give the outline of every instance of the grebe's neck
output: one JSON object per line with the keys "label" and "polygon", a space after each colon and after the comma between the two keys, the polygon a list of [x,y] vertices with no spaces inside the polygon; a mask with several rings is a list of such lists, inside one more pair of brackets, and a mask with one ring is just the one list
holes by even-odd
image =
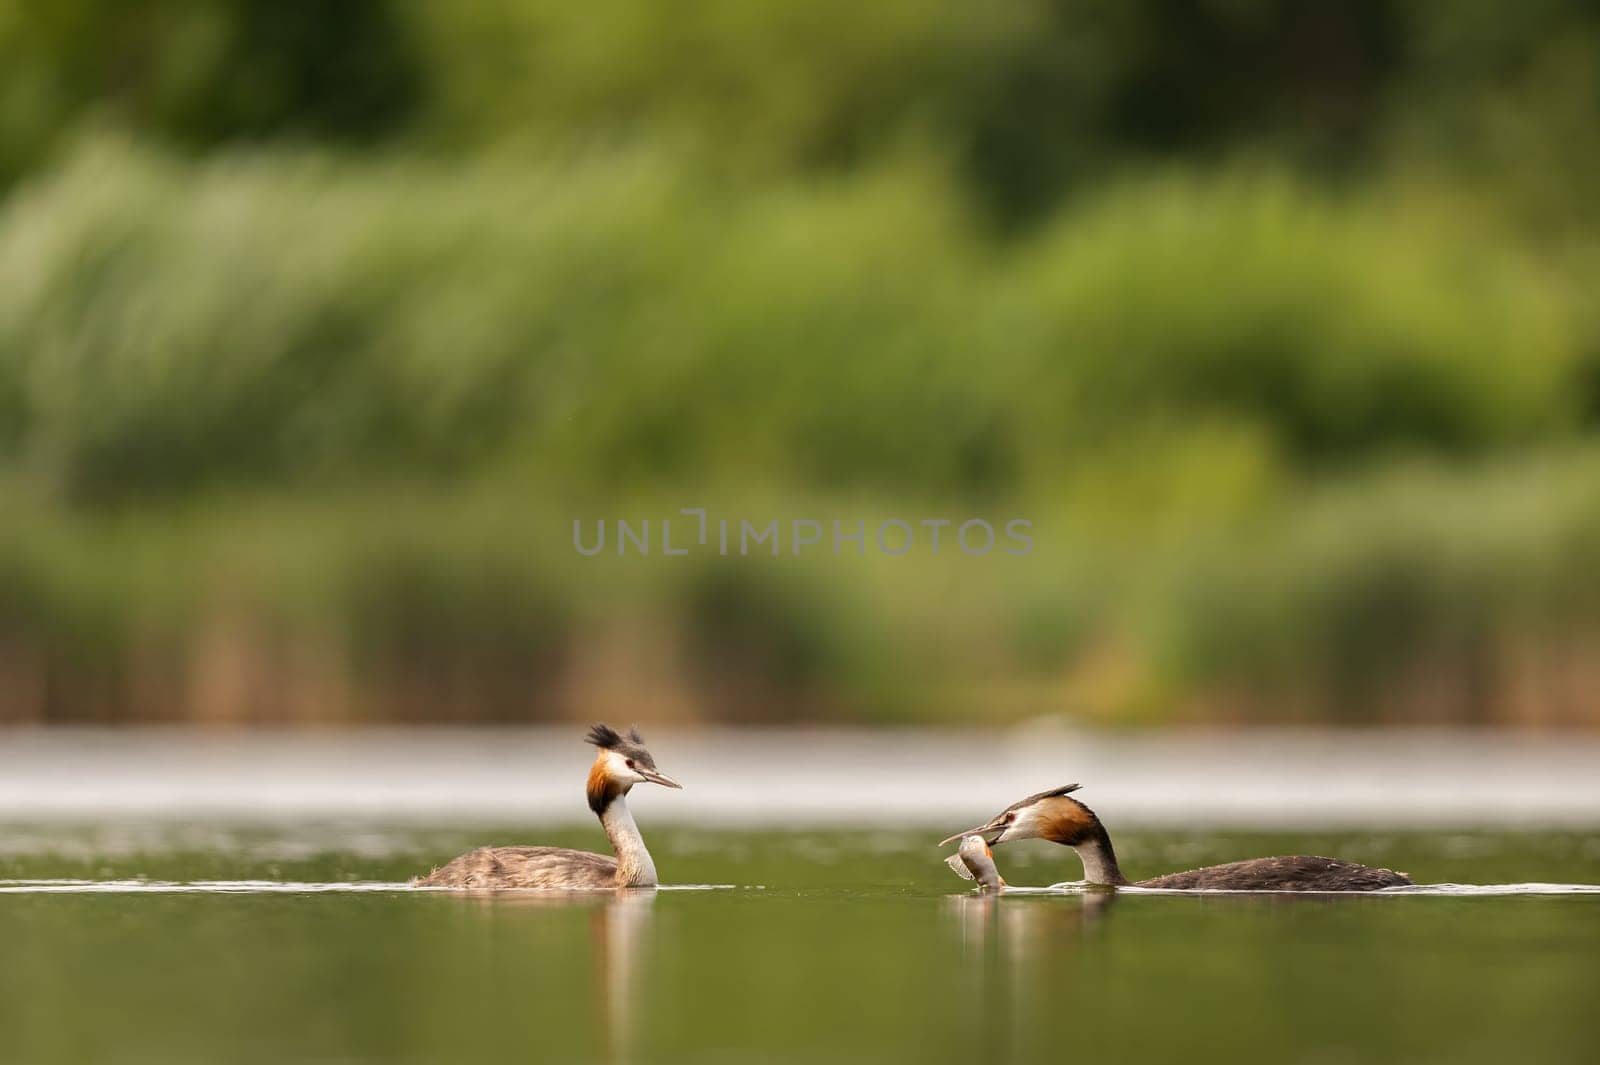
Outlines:
{"label": "grebe's neck", "polygon": [[1070,844],[1082,862],[1085,880],[1088,884],[1111,886],[1125,886],[1131,883],[1120,870],[1109,834],[1097,817],[1090,812],[1089,820]]}
{"label": "grebe's neck", "polygon": [[600,820],[618,860],[617,885],[627,887],[640,887],[655,886],[658,882],[656,869],[627,804],[626,793],[615,795],[599,814]]}

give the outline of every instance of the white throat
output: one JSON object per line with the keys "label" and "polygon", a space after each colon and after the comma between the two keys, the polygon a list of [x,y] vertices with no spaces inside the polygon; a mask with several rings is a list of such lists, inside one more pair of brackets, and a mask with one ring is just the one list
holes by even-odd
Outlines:
{"label": "white throat", "polygon": [[1087,883],[1099,885],[1118,885],[1125,882],[1114,858],[1108,854],[1097,839],[1073,847],[1082,862],[1084,873],[1084,879]]}
{"label": "white throat", "polygon": [[655,886],[658,882],[656,869],[628,806],[625,793],[612,800],[600,817],[604,829],[614,849],[618,862],[618,885],[632,887]]}

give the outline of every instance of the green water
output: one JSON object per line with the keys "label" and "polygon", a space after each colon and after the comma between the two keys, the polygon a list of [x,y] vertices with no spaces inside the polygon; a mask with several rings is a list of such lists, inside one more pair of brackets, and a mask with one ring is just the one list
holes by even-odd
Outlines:
{"label": "green water", "polygon": [[[1014,1061],[1589,1062],[1600,1060],[1600,895],[1322,897],[1094,895],[975,897],[941,865],[932,833],[667,831],[649,833],[665,881],[741,887],[572,897],[524,894],[485,898],[386,890],[336,893],[40,890],[26,883],[0,894],[0,1061],[7,1062],[946,1062]],[[473,843],[527,840],[526,830],[411,831],[350,824],[264,829],[0,826],[0,879],[258,880],[314,884],[399,880]],[[1123,834],[1119,841],[1129,873],[1139,876],[1208,861],[1303,849],[1406,868],[1422,882],[1600,882],[1600,832],[1242,835]],[[1043,884],[1079,875],[1070,853],[1046,844],[1023,844],[996,852],[1012,884]],[[537,833],[539,840],[594,845],[594,832]]]}

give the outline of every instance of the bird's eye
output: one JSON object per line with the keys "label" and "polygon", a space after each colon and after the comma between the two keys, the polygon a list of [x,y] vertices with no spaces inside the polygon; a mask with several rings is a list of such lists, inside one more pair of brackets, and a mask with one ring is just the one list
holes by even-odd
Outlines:
{"label": "bird's eye", "polygon": [[630,759],[625,759],[626,768],[633,769],[635,766],[634,760]]}

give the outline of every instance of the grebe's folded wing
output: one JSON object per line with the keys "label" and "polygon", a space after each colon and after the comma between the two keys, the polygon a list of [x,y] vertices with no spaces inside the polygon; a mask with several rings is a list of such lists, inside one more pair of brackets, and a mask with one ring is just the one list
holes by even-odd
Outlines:
{"label": "grebe's folded wing", "polygon": [[614,857],[564,848],[535,846],[480,847],[460,856],[426,876],[412,881],[413,886],[438,887],[511,888],[515,887],[590,888],[611,886],[618,864]]}

